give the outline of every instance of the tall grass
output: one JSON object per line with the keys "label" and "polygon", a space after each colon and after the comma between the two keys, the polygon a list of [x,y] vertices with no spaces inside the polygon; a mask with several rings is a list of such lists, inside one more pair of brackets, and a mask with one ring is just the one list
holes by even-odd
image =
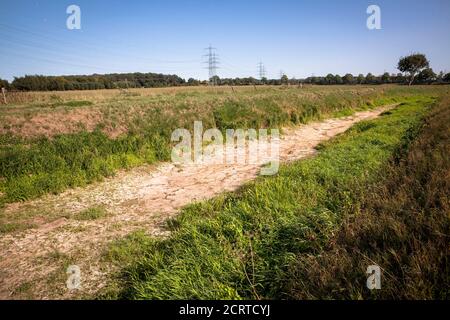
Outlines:
{"label": "tall grass", "polygon": [[151,163],[159,159],[167,158],[169,152],[167,143],[163,142],[161,137],[157,135],[147,136],[127,135],[114,140],[110,139],[100,130],[92,132],[83,132],[76,134],[58,136],[51,140],[47,138],[42,138],[34,141],[30,144],[19,138],[3,137],[3,146],[1,152],[0,172],[3,179],[1,185],[6,194],[3,200],[7,202],[27,199],[51,192],[60,192],[69,187],[81,186],[99,179],[113,174],[115,170],[138,165],[146,162]]}
{"label": "tall grass", "polygon": [[[407,148],[403,148],[385,169],[379,182],[373,185],[366,194],[363,206],[356,216],[348,217],[339,232],[332,238],[327,247],[320,255],[297,255],[288,273],[290,279],[284,290],[287,297],[295,299],[427,299],[450,299],[450,199],[450,133],[449,129],[450,117],[450,98],[446,97],[426,119],[417,139]],[[381,290],[368,291],[365,287],[366,267],[377,263],[382,269]]]}
{"label": "tall grass", "polygon": [[[356,110],[400,101],[405,97],[416,93],[402,88],[392,89],[380,88],[376,90],[371,88],[345,89],[335,88],[326,90],[322,88],[304,92],[298,89],[269,88],[259,91],[240,90],[234,96],[224,91],[212,92],[180,92],[167,96],[150,96],[113,99],[106,104],[93,106],[104,113],[104,123],[99,123],[96,130],[89,132],[82,130],[76,133],[45,137],[24,138],[11,134],[0,135],[0,204],[34,198],[47,193],[58,193],[69,187],[81,186],[114,174],[117,169],[127,168],[146,163],[168,160],[170,152],[170,134],[176,128],[192,128],[194,120],[202,120],[205,127],[217,127],[221,129],[249,127],[253,128],[281,126],[302,123],[333,115],[349,114]],[[89,108],[90,102],[82,100],[59,101],[59,96],[53,97],[50,102],[52,108],[31,106],[29,118],[34,112],[55,112],[61,108]],[[106,135],[102,129],[107,124],[115,126],[122,121],[129,132],[113,139]],[[8,110],[8,112],[24,112],[28,107]]]}
{"label": "tall grass", "polygon": [[404,143],[407,136],[418,126],[432,99],[424,97],[410,99],[377,120],[362,122],[343,135],[321,146],[320,153],[317,157],[283,166],[276,177],[258,179],[242,188],[237,192],[224,195],[212,200],[189,206],[176,218],[168,223],[172,234],[168,239],[159,240],[136,234],[115,244],[108,256],[121,265],[127,265],[119,284],[119,297],[133,299],[203,299],[276,298],[285,297],[285,289],[289,279],[289,268],[300,254],[316,254],[322,251],[347,215],[358,212],[366,196],[367,186],[376,180],[377,174]]}

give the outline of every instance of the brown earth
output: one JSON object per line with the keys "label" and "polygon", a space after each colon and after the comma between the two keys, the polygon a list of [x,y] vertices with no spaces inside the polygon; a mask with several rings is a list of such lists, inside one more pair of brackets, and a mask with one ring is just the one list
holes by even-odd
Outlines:
{"label": "brown earth", "polygon": [[3,122],[9,125],[7,126],[0,127],[0,134],[11,133],[18,136],[27,137],[45,136],[50,137],[60,134],[69,133],[73,133],[81,131],[82,128],[92,132],[98,124],[102,122],[103,116],[99,110],[78,108],[70,111],[61,110],[50,113],[37,113],[31,116],[5,115]]}

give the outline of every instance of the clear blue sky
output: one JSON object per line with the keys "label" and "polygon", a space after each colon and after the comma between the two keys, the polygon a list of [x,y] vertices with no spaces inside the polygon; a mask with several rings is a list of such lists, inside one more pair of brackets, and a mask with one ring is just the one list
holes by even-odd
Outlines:
{"label": "clear blue sky", "polygon": [[[181,1],[159,0],[136,1],[102,0],[48,0],[44,1],[2,0],[0,12],[0,78],[12,80],[14,76],[29,74],[59,75],[122,72],[159,72],[203,79],[209,77],[201,58],[209,44],[216,47],[221,63],[218,73],[219,77],[257,76],[257,63],[262,60],[270,77],[278,77],[281,69],[289,76],[297,78],[328,74],[397,72],[396,64],[400,56],[413,52],[422,52],[427,55],[435,72],[442,70],[450,72],[450,0],[414,0],[338,0],[334,1],[316,0],[238,0],[217,1],[185,0]],[[382,30],[367,30],[366,25],[366,9],[371,3],[381,7]],[[66,25],[66,9],[71,3],[81,7],[81,30],[67,30]]]}

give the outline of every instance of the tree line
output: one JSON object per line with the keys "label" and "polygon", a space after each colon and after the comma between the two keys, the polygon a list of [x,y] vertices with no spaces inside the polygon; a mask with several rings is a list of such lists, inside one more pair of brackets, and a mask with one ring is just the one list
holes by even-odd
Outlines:
{"label": "tree line", "polygon": [[[152,73],[124,73],[122,74],[106,74],[59,76],[27,75],[22,77],[17,77],[10,83],[5,80],[0,79],[0,86],[9,89],[24,91],[48,91],[110,89],[120,88],[124,89],[131,88],[144,88],[178,86],[184,85],[193,86],[207,85],[208,81],[202,81],[191,78],[185,80],[176,75],[168,75]],[[219,85],[229,85],[233,86],[248,85],[259,85],[263,84],[272,85],[292,85],[309,84],[322,85],[387,84],[391,83],[404,84],[414,84],[450,83],[450,73],[445,74],[441,71],[438,75],[429,67],[429,62],[424,54],[416,53],[399,59],[397,69],[402,73],[392,74],[386,73],[376,76],[371,73],[366,75],[360,74],[356,76],[349,73],[342,76],[330,74],[323,76],[312,76],[305,79],[289,79],[285,74],[279,79],[257,79],[252,77],[240,78],[221,78],[217,76],[211,78],[210,82]]]}
{"label": "tree line", "polygon": [[5,88],[23,91],[54,91],[77,90],[112,89],[123,88],[121,89],[148,87],[146,88],[157,87],[179,86],[185,84],[185,80],[175,75],[168,75],[153,73],[125,73],[121,74],[106,74],[58,76],[28,75],[21,77],[16,77],[10,84],[5,80],[0,80],[0,85]]}
{"label": "tree line", "polygon": [[[410,82],[409,77],[402,74],[403,73],[391,74],[386,72],[382,75],[376,76],[369,72],[367,75],[359,74],[357,77],[351,74],[347,74],[343,76],[330,74],[323,77],[307,77],[304,82],[313,84],[322,85],[345,84],[386,84],[390,83],[407,84]],[[450,82],[450,73],[445,74],[442,72],[437,75],[431,69],[427,69],[418,74],[414,81],[415,84],[424,84],[439,83]]]}

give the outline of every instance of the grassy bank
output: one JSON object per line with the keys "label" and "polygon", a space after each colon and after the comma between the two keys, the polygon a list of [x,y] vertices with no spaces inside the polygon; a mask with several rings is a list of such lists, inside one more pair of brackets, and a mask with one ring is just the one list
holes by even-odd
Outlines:
{"label": "grassy bank", "polygon": [[[119,169],[127,168],[146,163],[168,160],[170,153],[170,134],[176,128],[192,128],[194,120],[203,120],[204,127],[233,128],[246,128],[275,127],[298,124],[335,115],[351,114],[357,109],[372,107],[396,102],[425,90],[430,94],[434,94],[432,89],[395,87],[368,88],[364,87],[301,89],[295,88],[268,88],[255,90],[243,88],[234,93],[230,91],[176,91],[170,95],[140,96],[138,92],[130,96],[121,94],[99,102],[84,100],[65,100],[53,92],[48,101],[7,107],[0,118],[3,132],[0,136],[0,204],[34,198],[47,193],[59,193],[67,188],[85,185],[111,175]],[[111,138],[112,133],[122,133]],[[64,133],[65,127],[71,133]],[[49,134],[43,137],[42,132]]]}
{"label": "grassy bank", "polygon": [[173,234],[167,239],[155,240],[138,233],[114,245],[107,256],[120,265],[128,265],[117,285],[120,290],[108,293],[106,297],[116,296],[132,299],[195,299],[284,298],[289,281],[290,271],[299,255],[320,253],[328,244],[344,219],[350,214],[359,212],[367,196],[367,187],[373,183],[394,154],[404,147],[415,132],[433,99],[426,97],[409,98],[397,108],[387,113],[377,120],[359,123],[343,135],[321,146],[320,153],[317,157],[283,166],[276,177],[260,179],[245,186],[238,192],[224,195],[209,201],[189,206],[175,219],[168,224]]}
{"label": "grassy bank", "polygon": [[[450,133],[449,129],[450,117],[450,97],[442,101],[426,119],[417,139],[386,167],[381,180],[367,192],[363,206],[358,215],[347,218],[342,228],[330,242],[325,251],[320,255],[297,255],[288,273],[290,280],[285,289],[287,297],[295,299],[354,299],[358,298],[397,299],[450,299],[450,199]],[[374,263],[382,267],[382,288],[371,292],[365,288],[366,268]]]}

